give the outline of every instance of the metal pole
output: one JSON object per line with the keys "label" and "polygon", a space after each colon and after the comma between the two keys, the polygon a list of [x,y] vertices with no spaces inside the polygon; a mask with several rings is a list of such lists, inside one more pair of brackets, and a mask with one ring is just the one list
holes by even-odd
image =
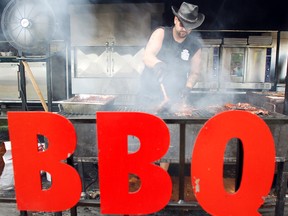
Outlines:
{"label": "metal pole", "polygon": [[48,44],[48,54],[49,58],[47,58],[46,65],[46,77],[47,81],[46,79],[47,87],[47,95],[48,111],[50,111],[51,113],[52,109],[52,102],[53,96],[52,81],[52,77],[51,64],[51,60],[50,53],[51,55],[50,47]]}
{"label": "metal pole", "polygon": [[275,66],[275,70],[274,74],[270,74],[272,75],[272,80],[274,83],[274,84],[271,90],[274,91],[276,91],[277,87],[278,80],[279,74],[279,59],[280,47],[281,31],[278,31],[277,34],[277,38],[276,53]]}
{"label": "metal pole", "polygon": [[19,69],[18,84],[18,89],[20,93],[20,96],[22,104],[22,109],[23,111],[27,111],[28,110],[27,105],[26,87],[26,83],[25,72],[24,66],[22,60],[21,60],[19,65]]}
{"label": "metal pole", "polygon": [[287,65],[285,80],[285,90],[284,101],[284,105],[283,114],[287,115],[288,113],[288,62]]}
{"label": "metal pole", "polygon": [[275,210],[275,215],[279,216],[283,216],[285,212],[285,203],[287,188],[288,169],[288,165],[287,161],[283,162],[280,162],[278,165],[278,169],[276,187],[276,197],[277,195]]}
{"label": "metal pole", "polygon": [[179,159],[179,201],[184,201],[185,187],[185,138],[186,130],[185,132],[186,124],[180,124],[180,142]]}

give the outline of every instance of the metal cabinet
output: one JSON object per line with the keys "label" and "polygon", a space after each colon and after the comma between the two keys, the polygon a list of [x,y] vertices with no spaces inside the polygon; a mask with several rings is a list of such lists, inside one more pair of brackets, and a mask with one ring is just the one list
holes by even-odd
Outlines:
{"label": "metal cabinet", "polygon": [[107,94],[134,94],[138,91],[139,81],[139,76],[144,69],[144,65],[142,61],[144,49],[152,30],[152,23],[156,22],[161,23],[164,4],[160,3],[149,4],[147,3],[131,3],[127,4],[95,4],[71,5],[69,11],[70,15],[72,66],[72,94],[84,93]]}
{"label": "metal cabinet", "polygon": [[[0,64],[0,100],[20,100],[19,95],[18,81],[19,77],[18,75],[19,67],[19,63],[15,62],[3,62],[1,63]],[[42,93],[44,98],[47,99],[47,94],[46,71],[46,62],[28,62],[29,65],[36,81]],[[39,100],[39,98],[37,94],[34,89],[32,84],[28,77],[26,79],[26,87],[27,99],[30,100]]]}

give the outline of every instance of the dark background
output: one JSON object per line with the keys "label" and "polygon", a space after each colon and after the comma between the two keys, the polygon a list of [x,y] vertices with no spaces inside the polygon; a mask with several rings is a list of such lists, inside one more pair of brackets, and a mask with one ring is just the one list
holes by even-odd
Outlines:
{"label": "dark background", "polygon": [[[288,1],[284,0],[276,0],[272,1],[262,0],[187,0],[185,1],[199,6],[199,12],[200,12],[206,15],[206,19],[202,26],[198,29],[209,30],[279,30],[288,30]],[[164,2],[166,7],[166,12],[164,15],[165,24],[171,24],[173,16],[171,9],[171,4],[179,8],[183,0],[171,0],[137,1],[123,1],[116,0],[112,1],[102,0],[88,0],[92,3],[102,3],[113,2],[117,3],[122,2],[152,2]],[[70,2],[81,2],[81,0],[70,0]]]}
{"label": "dark background", "polygon": [[[190,0],[185,1],[199,6],[199,12],[200,12],[206,15],[206,19],[202,26],[198,29],[209,30],[283,30],[281,31],[288,30],[288,1],[284,0],[273,0],[275,1],[260,0]],[[154,0],[146,1],[140,0],[136,1],[120,0],[66,0],[68,4],[97,3],[141,3],[145,2],[154,3],[165,3],[164,24],[172,24],[173,16],[171,9],[171,5],[179,7],[183,1],[177,0]],[[1,13],[9,0],[0,0],[0,7]]]}
{"label": "dark background", "polygon": [[[196,0],[190,1],[186,1],[199,6],[199,12],[200,12],[206,15],[206,19],[200,29],[215,30],[231,30],[229,29],[238,30],[288,30],[288,1],[282,0],[269,1],[261,0]],[[171,5],[180,6],[182,1],[177,0],[169,1]]]}
{"label": "dark background", "polygon": [[288,15],[287,11],[288,7],[286,6],[288,1],[282,0],[277,0],[268,2],[264,0],[215,0],[211,1],[207,0],[194,0],[193,3],[198,4],[200,9],[206,16],[206,21],[201,28],[206,29],[230,29],[259,30],[288,30]]}

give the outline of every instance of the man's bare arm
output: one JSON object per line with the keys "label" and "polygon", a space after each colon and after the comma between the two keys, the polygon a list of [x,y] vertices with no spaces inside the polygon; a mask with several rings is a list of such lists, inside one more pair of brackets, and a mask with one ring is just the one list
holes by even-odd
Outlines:
{"label": "man's bare arm", "polygon": [[163,41],[164,37],[164,29],[162,28],[157,28],[152,34],[146,46],[143,59],[144,63],[147,67],[152,68],[154,67],[156,63],[161,62],[157,57],[156,57],[162,46]]}
{"label": "man's bare arm", "polygon": [[190,89],[194,87],[194,86],[197,82],[199,78],[200,73],[201,61],[201,49],[199,49],[192,58],[191,61],[191,67],[189,75],[187,80],[186,87],[190,88]]}

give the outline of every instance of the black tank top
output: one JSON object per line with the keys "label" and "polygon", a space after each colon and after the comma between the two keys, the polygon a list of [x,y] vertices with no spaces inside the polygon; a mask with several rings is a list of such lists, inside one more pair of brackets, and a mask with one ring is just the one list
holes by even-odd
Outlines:
{"label": "black tank top", "polygon": [[[187,79],[190,69],[191,59],[201,46],[201,41],[199,36],[191,33],[187,36],[185,40],[181,43],[176,42],[173,37],[172,31],[172,27],[160,27],[164,29],[164,37],[161,49],[157,55],[158,60],[159,59],[167,65],[167,75],[163,81],[164,86],[170,99],[176,101],[180,98],[180,91],[185,87]],[[163,100],[163,94],[161,91],[159,82],[158,82],[154,71],[146,67],[142,73],[141,82],[142,86],[140,91],[147,97],[149,97],[153,100],[157,100],[159,101]]]}

